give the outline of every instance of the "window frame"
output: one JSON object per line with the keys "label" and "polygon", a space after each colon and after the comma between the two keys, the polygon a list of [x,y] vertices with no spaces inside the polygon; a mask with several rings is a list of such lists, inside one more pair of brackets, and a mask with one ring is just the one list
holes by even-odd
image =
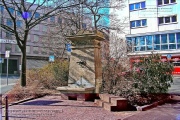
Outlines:
{"label": "window frame", "polygon": [[0,12],[3,13],[4,11],[4,6],[0,5]]}
{"label": "window frame", "polygon": [[162,6],[167,5],[176,4],[178,2],[175,0],[175,2],[172,2],[172,0],[168,0],[168,3],[165,4],[165,0],[161,0],[161,3],[163,4],[158,4],[158,1],[160,0],[157,0],[157,6]]}
{"label": "window frame", "polygon": [[[50,22],[56,23],[55,22],[55,16],[51,16],[50,18]],[[53,22],[52,20],[53,17]]]}
{"label": "window frame", "polygon": [[[12,7],[8,7],[8,11],[13,15],[15,13],[15,9]],[[10,9],[11,9],[11,10],[10,11]],[[11,11],[12,10],[14,11]]]}
{"label": "window frame", "polygon": [[[177,17],[177,15],[173,15],[169,16],[164,16],[156,18],[158,19],[158,25],[162,25],[169,24],[177,23],[178,22]],[[163,23],[159,23],[160,19],[161,17],[163,19]],[[174,22],[172,22],[172,18],[175,17],[176,19],[176,21]],[[168,18],[169,17],[170,22],[167,22],[166,24],[166,18]]]}
{"label": "window frame", "polygon": [[40,18],[40,13],[36,12],[34,14],[34,18],[36,19]]}
{"label": "window frame", "polygon": [[[127,37],[126,39],[127,41],[130,40],[134,43],[133,46],[134,53],[135,52],[150,51],[154,50],[152,51],[158,51],[175,50],[180,50],[180,32],[172,32],[168,33],[154,34],[147,35],[144,35],[131,37]],[[163,34],[167,40],[163,44]],[[140,37],[144,37],[142,42],[141,38],[142,40],[142,38]]]}
{"label": "window frame", "polygon": [[[16,24],[17,28],[21,28],[22,26],[22,20],[18,20],[17,19]],[[18,23],[20,23],[20,26],[17,24]]]}
{"label": "window frame", "polygon": [[[142,2],[138,2],[129,4],[129,9],[130,12],[133,11],[139,10],[146,9],[146,1],[140,1]],[[137,6],[139,3],[139,8],[136,8],[136,4]],[[130,8],[132,8],[130,6],[134,6],[133,7],[132,11]],[[144,3],[144,7],[142,7],[143,4],[141,3]]]}
{"label": "window frame", "polygon": [[[141,20],[136,20],[130,21],[130,27],[131,29],[138,28],[147,27],[147,19],[139,19]],[[137,22],[139,21],[140,22],[140,26],[137,26]],[[134,22],[135,24],[134,23],[135,27],[132,27],[132,23]],[[144,25],[143,26],[143,22],[144,20],[146,24]]]}
{"label": "window frame", "polygon": [[[6,24],[7,26],[12,27],[13,26],[13,22],[12,19],[8,18],[6,20]],[[8,23],[11,23],[11,24],[8,25]],[[9,21],[10,22],[8,22],[8,21]]]}

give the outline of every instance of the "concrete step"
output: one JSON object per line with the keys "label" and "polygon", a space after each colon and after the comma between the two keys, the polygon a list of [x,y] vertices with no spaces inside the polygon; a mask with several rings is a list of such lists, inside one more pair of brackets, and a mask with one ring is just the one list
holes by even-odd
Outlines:
{"label": "concrete step", "polygon": [[126,104],[128,102],[126,98],[125,98],[115,97],[117,98],[112,98],[110,99],[110,103],[115,106],[123,104]]}
{"label": "concrete step", "polygon": [[105,102],[106,101],[104,101],[100,99],[95,99],[94,104],[96,104],[98,106],[103,107],[103,106]]}
{"label": "concrete step", "polygon": [[109,111],[123,111],[128,109],[128,102],[126,98],[123,98],[119,96],[116,96],[108,94],[99,94],[100,99],[96,99],[95,102],[96,105],[99,106],[100,106]]}
{"label": "concrete step", "polygon": [[103,108],[106,110],[111,111],[115,111],[116,106],[114,106],[110,103],[105,102],[103,105]]}
{"label": "concrete step", "polygon": [[116,96],[109,94],[99,94],[100,99],[106,102],[109,102],[110,104],[110,99],[113,98],[118,98],[120,96]]}

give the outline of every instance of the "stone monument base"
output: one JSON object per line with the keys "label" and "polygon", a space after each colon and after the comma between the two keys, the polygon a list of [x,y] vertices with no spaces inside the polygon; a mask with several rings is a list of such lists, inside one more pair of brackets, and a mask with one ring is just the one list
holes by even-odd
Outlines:
{"label": "stone monument base", "polygon": [[61,94],[62,99],[67,100],[72,100],[87,101],[93,101],[98,98],[98,94],[94,93],[95,88],[93,87],[84,88],[80,87],[72,87],[68,86],[64,86],[62,87],[58,87],[57,90],[59,90]]}

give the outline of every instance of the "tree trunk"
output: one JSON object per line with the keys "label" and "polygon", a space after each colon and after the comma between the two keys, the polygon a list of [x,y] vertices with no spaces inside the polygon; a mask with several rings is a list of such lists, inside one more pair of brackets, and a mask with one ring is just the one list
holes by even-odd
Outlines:
{"label": "tree trunk", "polygon": [[20,63],[22,63],[21,68],[22,72],[21,73],[21,85],[22,87],[26,86],[26,48],[25,46],[22,52],[22,59],[21,57],[22,62]]}

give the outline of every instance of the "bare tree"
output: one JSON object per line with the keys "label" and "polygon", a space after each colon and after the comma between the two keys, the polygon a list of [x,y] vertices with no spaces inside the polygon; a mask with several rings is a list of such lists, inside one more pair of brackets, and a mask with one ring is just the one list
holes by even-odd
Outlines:
{"label": "bare tree", "polygon": [[[103,66],[103,86],[102,90],[103,92],[107,92],[113,94],[117,93],[116,92],[116,90],[123,89],[127,88],[123,86],[125,85],[129,85],[124,83],[126,82],[124,77],[125,73],[129,70],[129,61],[127,56],[126,55],[127,53],[125,41],[122,38],[118,37],[118,34],[115,34],[113,33],[109,35],[109,37],[113,38],[113,42],[111,41],[111,44],[108,43],[109,41],[104,42],[102,49],[103,61],[102,60]],[[113,48],[113,50],[108,49],[109,47]],[[120,44],[121,46],[118,45]]]}
{"label": "bare tree", "polygon": [[113,18],[111,17],[115,18],[117,16],[111,13],[110,12],[111,9],[121,9],[125,7],[125,3],[124,5],[125,0],[86,0],[85,2],[84,0],[83,7],[84,15],[89,16],[91,16],[93,20],[93,25],[95,29],[96,30],[104,28],[109,29],[118,29],[119,25],[118,26],[117,24],[119,24],[119,20],[120,19],[113,19],[117,21],[116,22],[116,28],[114,24],[114,26],[110,26],[110,22],[113,22],[111,21],[110,21],[110,17]]}
{"label": "bare tree", "polygon": [[[32,2],[30,3],[26,1],[28,0],[0,0],[0,5],[4,6],[6,11],[7,11],[8,15],[12,21],[13,25],[12,27],[2,23],[1,26],[4,30],[8,31],[13,34],[22,53],[22,66],[21,71],[22,69],[21,78],[21,86],[26,86],[26,46],[28,35],[30,31],[30,30],[43,21],[52,16],[54,16],[61,13],[63,11],[68,10],[68,8],[73,7],[79,5],[79,3],[67,0],[32,0]],[[18,20],[21,19],[23,20],[23,27],[19,29],[17,26],[17,20]],[[36,12],[39,12],[40,10],[41,14],[39,17],[35,17]],[[51,6],[51,7],[46,3],[50,3],[48,2],[54,2],[54,6]],[[9,7],[13,8],[16,12],[14,13],[13,14],[9,8]],[[21,16],[20,18],[17,14],[18,12]],[[31,10],[31,14],[30,16],[30,12]]]}

